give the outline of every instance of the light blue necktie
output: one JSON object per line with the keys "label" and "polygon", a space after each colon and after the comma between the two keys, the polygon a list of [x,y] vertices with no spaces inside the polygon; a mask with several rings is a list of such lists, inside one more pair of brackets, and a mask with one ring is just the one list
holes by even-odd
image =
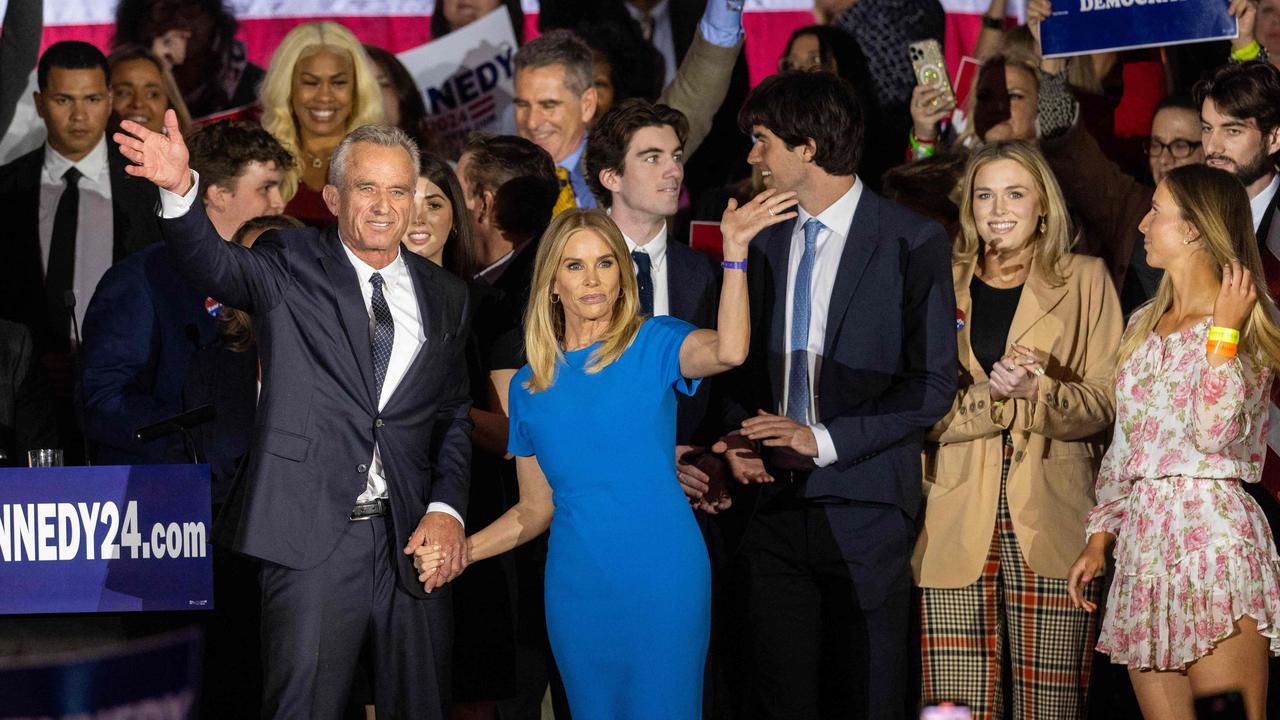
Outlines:
{"label": "light blue necktie", "polygon": [[824,226],[815,218],[811,218],[803,225],[805,245],[794,283],[789,353],[790,363],[786,415],[799,424],[807,425],[810,396],[810,382],[807,355],[811,309],[811,283],[818,235]]}

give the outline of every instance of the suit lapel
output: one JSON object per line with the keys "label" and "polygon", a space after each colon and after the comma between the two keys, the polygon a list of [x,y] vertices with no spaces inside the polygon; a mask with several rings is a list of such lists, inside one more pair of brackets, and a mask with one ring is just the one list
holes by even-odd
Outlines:
{"label": "suit lapel", "polygon": [[370,318],[364,303],[356,272],[340,245],[335,226],[330,226],[321,233],[321,243],[325,251],[321,263],[331,284],[341,320],[365,385],[370,406],[377,408],[377,396],[375,391],[370,340]]}
{"label": "suit lapel", "polygon": [[1026,344],[1025,340],[1035,325],[1060,303],[1067,293],[1066,284],[1056,287],[1050,286],[1033,267],[1025,283],[1023,292],[1009,330],[1008,341],[1010,345],[1015,343]]}
{"label": "suit lapel", "polygon": [[[406,371],[401,381],[388,399],[386,407],[390,408],[393,402],[399,397],[406,386],[416,384],[412,379],[425,361],[430,349],[438,322],[431,314],[431,308],[428,302],[429,281],[424,262],[409,262],[412,258],[405,254],[406,266],[413,286],[420,319],[422,343]],[[408,253],[402,246],[401,253]]]}
{"label": "suit lapel", "polygon": [[830,357],[835,339],[846,316],[848,307],[854,295],[863,274],[879,242],[879,198],[869,190],[864,188],[847,234],[829,304],[824,342],[823,357]]}

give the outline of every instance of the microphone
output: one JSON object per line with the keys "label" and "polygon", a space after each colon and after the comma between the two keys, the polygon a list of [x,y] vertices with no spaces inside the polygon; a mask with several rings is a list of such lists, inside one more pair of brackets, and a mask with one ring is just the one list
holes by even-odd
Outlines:
{"label": "microphone", "polygon": [[[71,321],[75,343],[75,349],[73,354],[76,382],[82,382],[84,372],[82,350],[82,339],[75,310],[77,302],[74,290],[68,289],[64,291],[63,302]],[[77,413],[80,424],[83,456],[85,466],[91,466],[90,447],[84,425],[83,413]]]}
{"label": "microphone", "polygon": [[215,417],[215,407],[211,404],[205,404],[188,411],[140,428],[135,431],[134,436],[137,441],[146,442],[177,432],[184,431],[211,420]]}

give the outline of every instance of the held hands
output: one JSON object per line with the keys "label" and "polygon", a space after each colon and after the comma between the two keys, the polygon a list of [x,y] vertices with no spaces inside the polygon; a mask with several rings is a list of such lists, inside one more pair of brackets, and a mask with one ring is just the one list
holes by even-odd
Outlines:
{"label": "held hands", "polygon": [[[723,481],[722,473],[716,473],[722,477],[718,481],[699,466],[708,460],[718,464],[720,461],[709,455],[701,454],[702,448],[686,445],[676,445],[676,469],[681,488],[694,508],[710,514],[715,514],[730,507],[732,502]],[[690,452],[700,456],[694,463],[686,462],[686,457]]]}
{"label": "held hands", "polygon": [[404,554],[414,556],[414,566],[420,571],[419,579],[424,585],[424,590],[429,593],[460,575],[468,563],[468,551],[463,525],[446,512],[427,512],[412,534],[403,550]]}
{"label": "held hands", "polygon": [[913,89],[909,109],[912,118],[914,136],[918,141],[931,142],[938,139],[938,124],[943,118],[948,117],[955,108],[954,99],[944,86],[917,84]]}
{"label": "held hands", "polygon": [[743,484],[774,482],[773,478],[766,470],[762,459],[755,449],[754,444],[736,431],[725,436],[712,447],[713,452],[723,455],[735,480]]}
{"label": "held hands", "polygon": [[183,196],[190,190],[193,182],[189,162],[189,153],[181,134],[175,112],[171,109],[166,111],[164,120],[165,128],[164,134],[154,132],[135,122],[128,120],[121,121],[121,131],[113,134],[113,140],[119,145],[122,155],[132,163],[124,168],[128,174],[149,180],[161,188]]}
{"label": "held hands", "polygon": [[1251,274],[1238,260],[1234,260],[1229,264],[1223,266],[1221,287],[1214,306],[1213,319],[1214,325],[1238,330],[1242,330],[1257,301],[1256,287]]}
{"label": "held hands", "polygon": [[723,250],[724,259],[730,261],[740,261],[747,258],[749,242],[762,230],[778,223],[797,217],[798,213],[791,209],[798,204],[795,191],[781,192],[775,189],[766,189],[751,200],[739,206],[736,199],[730,199],[721,219],[721,230],[724,241]]}
{"label": "held hands", "polygon": [[1255,22],[1259,3],[1255,0],[1231,0],[1228,9],[1228,15],[1238,19],[1238,36],[1231,41],[1231,51],[1238,51],[1247,47],[1255,41]]}
{"label": "held hands", "polygon": [[1097,604],[1087,600],[1084,594],[1085,586],[1095,579],[1105,574],[1107,547],[1113,537],[1106,533],[1096,533],[1091,536],[1087,545],[1070,569],[1068,575],[1068,594],[1073,605],[1090,613],[1096,612]]}
{"label": "held hands", "polygon": [[996,401],[1011,399],[1035,400],[1038,388],[1037,383],[1039,376],[1044,375],[1044,365],[1036,358],[1035,351],[1015,343],[1008,353],[995,364],[989,379],[991,398]]}

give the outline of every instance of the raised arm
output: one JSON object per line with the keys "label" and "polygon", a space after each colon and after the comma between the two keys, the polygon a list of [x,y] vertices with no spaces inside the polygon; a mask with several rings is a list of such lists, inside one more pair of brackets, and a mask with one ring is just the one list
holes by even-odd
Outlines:
{"label": "raised arm", "polygon": [[724,372],[745,362],[750,343],[750,312],[747,285],[746,261],[751,240],[765,228],[798,216],[793,209],[797,202],[794,192],[781,193],[769,188],[741,206],[731,198],[721,220],[725,267],[720,296],[716,330],[702,329],[690,333],[680,348],[680,372],[686,378],[701,378]]}

